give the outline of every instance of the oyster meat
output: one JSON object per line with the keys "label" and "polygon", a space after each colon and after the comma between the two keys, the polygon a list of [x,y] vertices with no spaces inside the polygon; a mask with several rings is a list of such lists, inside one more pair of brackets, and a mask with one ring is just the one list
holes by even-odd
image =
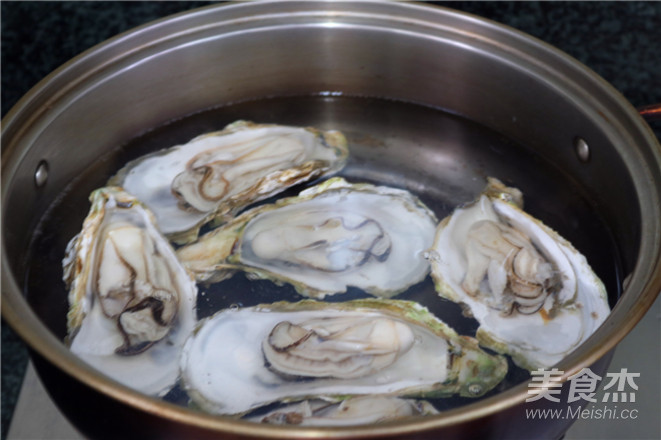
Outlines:
{"label": "oyster meat", "polygon": [[337,171],[343,166],[348,155],[346,140],[339,131],[321,131],[314,129],[237,121],[218,131],[199,136],[186,143],[136,159],[125,166],[108,183],[120,186],[143,202],[155,215],[161,231],[178,244],[195,240],[202,223],[231,216],[249,204],[272,196],[295,184]]}
{"label": "oyster meat", "polygon": [[432,276],[440,295],[453,301],[465,304],[480,325],[476,336],[482,345],[503,353],[509,353],[517,365],[528,369],[547,368],[558,362],[583,342],[597,329],[610,313],[605,287],[590,267],[585,257],[554,231],[522,210],[522,196],[519,190],[507,187],[495,179],[489,179],[486,189],[476,201],[457,209],[439,225],[432,251]]}
{"label": "oyster meat", "polygon": [[93,192],[90,197],[92,206],[80,233],[70,241],[63,264],[65,281],[69,287],[68,339],[71,351],[107,375],[132,388],[153,395],[163,394],[174,385],[178,376],[178,354],[189,332],[194,328],[197,288],[193,279],[179,263],[171,246],[158,230],[152,215],[136,199],[119,188],[107,187]]}
{"label": "oyster meat", "polygon": [[458,335],[416,302],[372,298],[339,303],[326,303],[308,299],[295,303],[282,302],[235,310],[224,310],[202,321],[186,343],[181,358],[182,381],[186,390],[196,405],[211,413],[240,415],[267,404],[279,401],[288,402],[318,398],[339,401],[350,397],[377,394],[416,397],[441,397],[457,394],[468,397],[481,396],[499,383],[507,372],[507,361],[501,356],[488,354],[481,350],[473,338]]}
{"label": "oyster meat", "polygon": [[182,263],[194,273],[199,281],[219,281],[229,276],[237,269],[244,270],[254,277],[292,284],[300,294],[320,298],[326,295],[345,292],[348,286],[357,287],[373,295],[390,297],[423,280],[429,272],[429,263],[424,257],[424,252],[432,243],[437,223],[435,215],[408,191],[367,184],[351,184],[340,178],[333,178],[302,192],[296,197],[282,199],[273,204],[260,206],[244,213],[228,223],[204,235],[195,243],[180,248],[177,253]]}
{"label": "oyster meat", "polygon": [[307,400],[282,407],[260,416],[253,416],[245,419],[260,423],[287,425],[314,426],[348,426],[364,424],[371,424],[415,416],[439,414],[437,410],[429,402],[382,395],[370,395],[346,399],[340,402],[327,401],[321,399]]}

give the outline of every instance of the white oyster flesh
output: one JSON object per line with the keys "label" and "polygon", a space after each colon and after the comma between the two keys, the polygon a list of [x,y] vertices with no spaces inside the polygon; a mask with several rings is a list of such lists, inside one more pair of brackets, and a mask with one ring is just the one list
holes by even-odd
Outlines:
{"label": "white oyster flesh", "polygon": [[473,203],[457,209],[439,225],[433,248],[432,273],[439,294],[453,301],[465,304],[480,325],[476,336],[483,345],[502,353],[509,353],[517,364],[528,369],[547,368],[557,363],[582,343],[597,329],[610,313],[605,287],[592,270],[584,257],[568,242],[551,229],[524,212],[506,197],[498,197],[498,190],[513,191],[492,178],[486,191]]}
{"label": "white oyster flesh", "polygon": [[357,287],[373,295],[390,297],[423,280],[429,272],[429,263],[424,257],[424,251],[432,244],[437,222],[434,214],[409,192],[403,190],[366,184],[352,184],[335,177],[302,192],[299,196],[281,200],[274,204],[261,206],[245,213],[226,225],[203,236],[195,243],[178,250],[178,256],[185,265],[194,272],[199,280],[222,279],[227,268],[238,268],[249,272],[254,276],[292,284],[303,295],[321,298],[325,295],[345,292],[349,286]]}
{"label": "white oyster flesh", "polygon": [[110,180],[110,184],[121,186],[140,200],[154,213],[161,231],[178,242],[186,242],[196,238],[200,225],[215,218],[232,215],[243,207],[282,191],[295,184],[337,171],[344,165],[348,152],[343,135],[336,131],[322,132],[314,129],[237,121],[221,131],[201,135],[184,144],[140,158],[130,163]]}
{"label": "white oyster flesh", "polygon": [[185,345],[181,359],[182,380],[186,390],[196,404],[208,412],[223,414],[242,414],[275,401],[285,402],[321,397],[338,400],[353,396],[380,394],[416,396],[424,394],[439,397],[456,393],[471,397],[483,394],[500,382],[508,369],[503,358],[488,355],[477,348],[477,342],[459,336],[415,302],[372,299],[330,304],[308,300],[297,303],[280,303],[236,310],[225,310],[203,321]]}
{"label": "white oyster flesh", "polygon": [[262,342],[262,352],[271,370],[289,377],[332,377],[346,379],[359,378],[388,367],[411,348],[414,342],[414,333],[407,324],[384,316],[368,316],[362,319],[352,315],[332,317],[325,315],[320,318],[314,318],[295,324],[288,321],[280,321]]}
{"label": "white oyster flesh", "polygon": [[304,401],[279,408],[264,415],[245,418],[253,422],[272,424],[310,426],[349,426],[371,424],[415,416],[439,414],[437,410],[429,402],[382,395],[371,395],[352,398],[339,402],[327,401],[319,399]]}
{"label": "white oyster flesh", "polygon": [[157,229],[152,216],[136,199],[117,188],[103,188],[91,194],[92,207],[81,232],[70,242],[64,264],[65,280],[70,287],[69,296],[70,310],[68,316],[70,350],[102,372],[127,386],[151,395],[162,395],[174,385],[178,376],[178,355],[185,340],[195,324],[195,308],[197,289],[193,280],[177,260],[173,249]]}

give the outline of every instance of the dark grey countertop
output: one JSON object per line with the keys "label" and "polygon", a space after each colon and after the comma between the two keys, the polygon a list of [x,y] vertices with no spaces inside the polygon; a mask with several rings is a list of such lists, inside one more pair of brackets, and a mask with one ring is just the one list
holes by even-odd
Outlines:
{"label": "dark grey countertop", "polygon": [[[592,69],[615,87],[636,107],[661,101],[661,2],[431,2],[468,12],[500,22],[530,34],[568,53]],[[96,44],[119,33],[158,18],[212,3],[199,1],[135,2],[27,2],[1,1],[2,117],[35,84],[53,70],[73,57]],[[21,341],[2,320],[2,438],[5,438],[27,363],[27,352]],[[654,128],[657,136],[661,136],[661,127],[658,123]]]}

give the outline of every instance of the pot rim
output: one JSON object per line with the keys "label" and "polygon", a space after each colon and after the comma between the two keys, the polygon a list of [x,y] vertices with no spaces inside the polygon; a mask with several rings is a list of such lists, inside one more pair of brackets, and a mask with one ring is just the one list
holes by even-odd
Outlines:
{"label": "pot rim", "polygon": [[[178,422],[214,431],[258,437],[287,438],[309,438],[322,436],[330,438],[388,436],[438,429],[460,424],[488,416],[523,403],[527,396],[528,382],[524,382],[494,396],[433,416],[366,426],[335,428],[308,428],[261,425],[225,417],[206,414],[144,395],[107,378],[72,354],[45,326],[31,309],[22,295],[18,284],[8,265],[9,257],[2,243],[2,315],[31,348],[63,371],[94,389],[134,408]],[[391,15],[379,17],[398,23],[406,23],[431,29],[442,25],[434,22],[434,17],[448,16],[467,23],[471,26],[482,26],[498,33],[500,37],[523,44],[530,50],[540,51],[570,65],[614,100],[627,114],[629,121],[653,147],[652,152],[661,171],[661,148],[652,132],[628,101],[603,79],[573,58],[544,42],[512,28],[474,15],[446,8],[412,3],[388,3],[365,1],[340,2],[332,15],[331,6],[336,4],[328,1],[318,10],[306,9],[306,13],[315,15],[324,14],[337,20],[338,14],[348,16],[355,12],[340,9],[349,6],[375,8],[380,12],[388,11]],[[264,11],[276,3],[284,11],[311,3],[300,1],[283,1],[213,5],[187,11],[151,22],[118,35],[89,49],[55,70],[36,85],[10,110],[2,122],[2,139],[16,137],[40,116],[38,112],[22,122],[20,117],[33,102],[38,100],[46,87],[69,71],[86,65],[92,60],[101,60],[106,53],[117,55],[116,50],[136,39],[143,42],[151,38],[165,39],[176,38],[177,34],[169,34],[164,30],[173,26],[180,32],[187,32],[184,27],[187,20],[201,23],[207,14],[212,15],[218,10],[234,9],[238,15],[246,14],[244,20],[259,20],[265,18]],[[640,275],[640,251],[632,276],[645,280],[627,287],[605,323],[582,347],[557,365],[563,372],[561,383],[585,367],[591,365],[611,350],[642,318],[661,290],[661,249],[658,249],[645,274]],[[20,160],[15,142],[3,143],[2,160],[2,198],[6,200],[5,189]],[[635,301],[632,295],[626,295],[630,288],[642,292]],[[91,76],[105,66],[99,65],[85,77]],[[422,20],[419,13],[423,12],[433,17]],[[258,15],[250,15],[253,8]],[[657,203],[656,212],[661,211]]]}

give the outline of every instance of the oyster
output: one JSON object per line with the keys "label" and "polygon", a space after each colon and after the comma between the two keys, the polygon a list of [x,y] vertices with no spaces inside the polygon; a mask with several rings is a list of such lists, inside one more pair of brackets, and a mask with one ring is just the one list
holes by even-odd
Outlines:
{"label": "oyster", "polygon": [[292,284],[300,294],[320,298],[328,294],[345,292],[348,286],[354,286],[374,295],[389,297],[424,279],[429,271],[429,264],[422,254],[432,243],[437,221],[433,213],[416,198],[406,191],[392,188],[367,184],[351,184],[340,178],[333,178],[302,192],[296,197],[282,199],[273,204],[260,206],[244,213],[233,220],[201,237],[197,242],[180,248],[177,253],[182,263],[194,273],[199,281],[219,281],[229,276],[237,269],[245,270],[253,276]]}
{"label": "oyster", "polygon": [[307,400],[276,409],[264,415],[250,417],[246,419],[259,423],[308,426],[347,426],[365,424],[371,424],[414,416],[439,414],[438,412],[429,402],[382,395],[368,395],[346,399],[340,402],[331,402],[321,399]]}
{"label": "oyster", "polygon": [[178,354],[189,332],[194,328],[197,288],[192,278],[178,262],[173,249],[157,229],[152,215],[135,198],[118,188],[106,187],[93,192],[90,197],[92,205],[81,232],[70,241],[63,264],[65,281],[69,287],[68,339],[71,351],[101,371],[129,387],[153,395],[163,394],[175,383],[178,375]]}
{"label": "oyster", "polygon": [[498,384],[506,374],[507,364],[503,357],[490,355],[482,351],[473,338],[458,335],[416,302],[372,298],[339,303],[327,303],[310,300],[293,303],[282,302],[235,310],[224,310],[202,321],[185,345],[181,359],[182,382],[195,404],[208,412],[222,414],[243,414],[258,407],[277,401],[288,402],[313,398],[339,401],[349,397],[376,394],[418,397],[441,397],[457,394],[468,397],[476,397],[484,394]]}
{"label": "oyster", "polygon": [[522,211],[522,196],[519,190],[506,187],[496,179],[489,179],[488,186],[477,201],[457,209],[439,225],[433,248],[432,275],[440,295],[453,301],[465,304],[480,325],[476,335],[481,344],[502,353],[509,353],[517,365],[529,369],[546,368],[558,362],[589,337],[606,318],[610,312],[604,285],[591,269],[586,260],[571,244],[541,222]]}
{"label": "oyster", "polygon": [[151,154],[130,162],[110,180],[108,184],[121,186],[144,203],[155,215],[161,231],[177,243],[189,242],[196,238],[201,225],[216,218],[228,218],[247,205],[274,195],[295,184],[337,171],[343,166],[348,155],[346,140],[340,132],[334,131],[323,132],[312,128],[303,128],[237,121],[221,131],[201,135],[184,144]]}

